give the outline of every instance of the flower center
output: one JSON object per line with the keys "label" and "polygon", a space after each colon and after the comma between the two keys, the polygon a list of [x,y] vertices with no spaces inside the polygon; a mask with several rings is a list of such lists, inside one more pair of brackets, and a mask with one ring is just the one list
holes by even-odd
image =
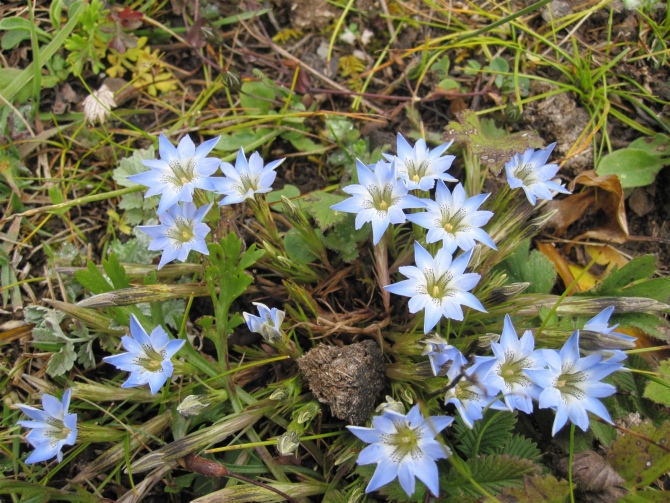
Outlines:
{"label": "flower center", "polygon": [[586,395],[579,385],[579,383],[588,380],[584,372],[576,372],[574,373],[564,373],[558,376],[555,382],[555,387],[558,388],[561,393],[565,395],[571,395],[581,401]]}
{"label": "flower center", "polygon": [[523,368],[526,368],[533,363],[526,358],[516,361],[515,362],[513,353],[510,354],[506,354],[506,361],[499,368],[498,372],[508,386],[515,384],[520,384],[529,382],[529,380],[523,372]]}
{"label": "flower center", "polygon": [[400,460],[408,456],[413,456],[420,453],[419,441],[422,437],[422,431],[412,429],[406,421],[399,421],[395,423],[396,433],[385,436],[384,440],[388,445],[392,446],[394,450],[391,456],[393,460]]}
{"label": "flower center", "polygon": [[194,174],[195,162],[193,158],[187,159],[172,159],[169,163],[170,168],[172,169],[173,175],[171,182],[175,185],[181,187],[188,183],[192,182],[194,178]]}
{"label": "flower center", "polygon": [[182,218],[176,218],[173,226],[169,228],[166,233],[167,237],[175,240],[183,244],[191,241],[195,236],[193,228],[193,223],[191,220]]}
{"label": "flower center", "polygon": [[65,440],[71,432],[71,429],[64,425],[63,421],[52,417],[47,420],[48,423],[51,427],[45,430],[45,435],[54,440]]}
{"label": "flower center", "polygon": [[448,222],[444,224],[444,228],[446,232],[451,232],[454,228],[452,224]]}
{"label": "flower center", "polygon": [[525,185],[535,182],[533,174],[534,176],[535,169],[532,164],[526,164],[518,167],[515,171],[514,176],[519,179],[523,181]]}
{"label": "flower center", "polygon": [[425,271],[426,283],[426,293],[435,299],[439,299],[440,300],[449,294],[449,285],[452,279],[452,275],[450,271],[437,278],[436,279],[432,270]]}
{"label": "flower center", "polygon": [[388,183],[382,188],[373,184],[367,188],[372,198],[372,203],[375,209],[381,212],[387,212],[390,206],[394,205],[398,200],[393,198],[393,184]]}
{"label": "flower center", "polygon": [[408,178],[417,183],[425,176],[430,167],[430,162],[426,160],[420,162],[413,160],[408,160],[405,164],[407,170]]}
{"label": "flower center", "polygon": [[467,225],[463,228],[463,220],[467,217],[467,213],[463,208],[459,208],[452,216],[453,209],[448,205],[442,205],[440,208],[441,217],[438,221],[440,226],[442,226],[447,233],[454,233],[458,231],[463,231],[467,229]]}
{"label": "flower center", "polygon": [[155,350],[149,346],[143,346],[143,349],[146,356],[141,356],[137,358],[134,363],[139,366],[152,373],[157,372],[162,370],[162,364],[165,359],[165,355],[161,352],[160,353]]}

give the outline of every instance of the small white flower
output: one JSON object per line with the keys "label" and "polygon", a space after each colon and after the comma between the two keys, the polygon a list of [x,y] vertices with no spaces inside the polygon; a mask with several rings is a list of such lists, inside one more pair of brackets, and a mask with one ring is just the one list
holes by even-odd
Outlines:
{"label": "small white flower", "polygon": [[115,108],[117,105],[114,99],[114,94],[104,83],[99,90],[95,91],[84,99],[83,103],[85,120],[92,125],[97,122],[104,123],[110,114],[112,108]]}

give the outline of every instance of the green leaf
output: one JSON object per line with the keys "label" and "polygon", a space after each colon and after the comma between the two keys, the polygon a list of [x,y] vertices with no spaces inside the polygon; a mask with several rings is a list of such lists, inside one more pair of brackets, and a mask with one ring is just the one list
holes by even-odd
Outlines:
{"label": "green leaf", "polygon": [[623,327],[632,327],[640,329],[648,335],[663,341],[667,341],[667,330],[670,329],[670,323],[663,318],[656,315],[643,313],[625,313],[617,315],[617,320]]}
{"label": "green leaf", "polygon": [[653,255],[645,255],[632,260],[619,269],[615,266],[607,277],[601,283],[591,290],[590,295],[602,296],[615,295],[622,295],[620,289],[636,281],[647,278],[656,272],[656,257]]}
{"label": "green leaf", "polygon": [[659,158],[670,156],[670,137],[664,134],[657,134],[652,137],[642,137],[637,139],[630,143],[629,148],[639,149]]}
{"label": "green leaf", "polygon": [[483,129],[475,112],[471,110],[465,110],[457,115],[458,122],[450,122],[446,127],[446,140],[452,140],[471,149],[472,153],[479,157],[482,164],[492,170],[497,176],[506,162],[510,160],[516,153],[522,153],[529,148],[539,148],[543,146],[543,141],[533,132],[520,132],[500,138],[488,136]]}
{"label": "green leaf", "polygon": [[126,187],[137,186],[138,184],[127,179],[129,176],[137,174],[150,170],[141,162],[145,160],[153,160],[155,157],[155,151],[152,145],[148,148],[135,150],[131,156],[121,159],[117,168],[113,169],[112,177],[120,187]]}
{"label": "green leaf", "polygon": [[661,277],[648,280],[630,286],[623,289],[622,294],[628,297],[644,297],[651,298],[660,302],[667,303],[670,298],[670,278],[666,277]]}
{"label": "green leaf", "polygon": [[[514,458],[507,455],[491,454],[467,459],[467,465],[470,469],[472,479],[480,486],[492,493],[496,493],[505,488],[523,486],[525,476],[538,474],[541,470],[539,466],[527,459]],[[448,473],[444,482],[441,486],[445,488],[452,497],[449,501],[457,501],[457,498],[467,496],[482,496],[471,481],[462,476],[452,467]]]}
{"label": "green leaf", "polygon": [[[266,201],[270,204],[278,203],[282,201],[282,196],[292,199],[300,196],[300,189],[292,184],[286,184],[282,189],[275,191],[274,190],[266,194]],[[275,209],[280,209],[282,205],[278,205]]]}
{"label": "green leaf", "polygon": [[626,487],[631,489],[644,487],[652,483],[670,469],[670,452],[663,447],[670,445],[670,422],[666,420],[659,427],[650,420],[646,420],[640,424],[629,428],[642,436],[622,435],[618,437],[607,454],[606,459],[613,469],[626,480]]}
{"label": "green leaf", "polygon": [[538,447],[537,444],[526,437],[522,435],[515,434],[508,438],[504,445],[503,445],[495,452],[498,454],[506,454],[512,457],[517,457],[523,459],[534,459],[541,456],[541,452]]}
{"label": "green leaf", "polygon": [[314,261],[318,257],[310,252],[310,247],[303,239],[299,233],[294,229],[290,230],[284,238],[284,244],[288,258],[302,264],[306,264]]}
{"label": "green leaf", "polygon": [[112,253],[108,255],[108,259],[102,261],[103,268],[110,279],[115,290],[116,289],[121,289],[130,287],[130,282],[126,275],[124,267],[120,263],[116,254]]}
{"label": "green leaf", "polygon": [[262,127],[255,130],[250,128],[246,128],[240,131],[237,131],[233,133],[222,134],[220,139],[215,148],[218,150],[227,151],[236,151],[243,147],[248,151],[248,146],[256,143],[267,135],[272,132],[272,129]]}
{"label": "green leaf", "polygon": [[103,276],[92,261],[88,261],[86,270],[79,270],[74,273],[75,278],[79,284],[94,294],[106,293],[115,290]]}
{"label": "green leaf", "polygon": [[546,294],[550,292],[554,285],[556,278],[556,271],[551,262],[540,252],[536,250],[529,253],[530,244],[530,240],[528,239],[521,242],[513,253],[494,270],[504,272],[508,275],[508,283],[530,282],[530,286],[526,289],[524,293],[541,293]]}
{"label": "green leaf", "polygon": [[503,498],[502,501],[513,501],[516,503],[534,503],[538,502],[551,503],[565,503],[569,500],[570,494],[570,488],[568,480],[558,480],[554,477],[550,475],[541,476],[537,475],[535,477],[525,477],[523,488],[509,488],[502,491]]}
{"label": "green leaf", "polygon": [[665,159],[641,149],[627,147],[613,152],[603,157],[596,168],[596,172],[599,176],[615,174],[620,180],[622,188],[628,188],[646,186],[653,183],[658,172],[666,165],[670,163],[670,159]]}
{"label": "green leaf", "polygon": [[590,425],[590,429],[593,433],[596,439],[605,447],[609,447],[612,443],[617,437],[617,430],[613,427],[595,420],[590,420],[589,425]]}
{"label": "green leaf", "polygon": [[456,448],[467,457],[473,457],[479,454],[488,454],[498,452],[512,437],[512,431],[517,421],[516,414],[505,411],[496,411],[489,409],[484,415],[483,419],[475,422],[473,429],[467,427],[460,417],[457,417],[453,427],[454,433],[457,439],[455,443]]}
{"label": "green leaf", "polygon": [[267,115],[270,110],[274,108],[275,93],[273,89],[265,84],[261,81],[251,81],[241,84],[240,102],[245,114],[252,115]]}
{"label": "green leaf", "polygon": [[305,211],[316,220],[320,230],[324,231],[338,223],[345,221],[347,218],[347,213],[332,210],[330,207],[346,199],[349,196],[345,196],[322,191],[317,191],[311,193],[302,200],[302,206]]}
{"label": "green leaf", "polygon": [[68,343],[63,346],[59,352],[52,355],[47,366],[47,372],[50,376],[57,377],[67,373],[73,366],[76,359],[76,354],[72,343]]}
{"label": "green leaf", "polygon": [[339,253],[344,262],[350,262],[358,257],[358,244],[368,238],[370,231],[370,226],[364,225],[361,229],[355,230],[355,215],[347,213],[344,220],[335,224],[325,237],[324,242],[326,247]]}
{"label": "green leaf", "polygon": [[660,365],[657,371],[659,375],[653,380],[650,380],[645,389],[644,393],[644,397],[667,407],[670,407],[670,360],[664,360]]}

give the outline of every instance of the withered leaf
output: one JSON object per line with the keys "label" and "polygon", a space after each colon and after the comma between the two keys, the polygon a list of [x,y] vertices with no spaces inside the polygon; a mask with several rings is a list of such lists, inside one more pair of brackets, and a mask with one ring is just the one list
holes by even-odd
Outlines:
{"label": "withered leaf", "polygon": [[457,114],[457,121],[450,122],[445,129],[445,140],[450,141],[469,147],[474,155],[478,156],[482,164],[487,166],[497,177],[505,164],[517,153],[522,153],[529,148],[542,148],[544,143],[535,132],[524,131],[501,137],[494,137],[485,133],[474,110],[467,109]]}
{"label": "withered leaf", "polygon": [[[572,468],[573,474],[573,481],[581,490],[588,491],[603,491],[610,487],[623,485],[625,481],[605,460],[602,456],[593,451],[582,451],[574,455]],[[561,474],[567,476],[568,472],[568,462],[569,458],[565,457],[559,461],[558,469]]]}

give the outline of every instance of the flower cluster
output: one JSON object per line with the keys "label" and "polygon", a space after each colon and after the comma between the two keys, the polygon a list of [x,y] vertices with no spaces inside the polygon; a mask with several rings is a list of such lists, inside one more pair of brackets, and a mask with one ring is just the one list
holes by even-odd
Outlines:
{"label": "flower cluster", "polygon": [[[606,350],[580,358],[579,345],[579,330],[574,331],[561,350],[534,349],[535,342],[532,332],[528,330],[519,338],[510,318],[507,314],[499,341],[491,343],[492,357],[475,356],[471,362],[455,347],[436,335],[426,339],[423,355],[428,357],[435,376],[446,376],[448,384],[444,403],[455,407],[465,425],[472,428],[476,420],[482,419],[485,408],[532,413],[534,401],[539,403],[539,407],[553,409],[556,413],[552,431],[553,436],[569,421],[586,431],[589,425],[587,411],[612,424],[611,417],[599,398],[610,396],[616,391],[615,386],[600,381],[623,366],[620,362],[607,359]],[[377,463],[377,468],[367,487],[366,492],[375,490],[397,478],[408,495],[413,495],[417,476],[436,497],[439,491],[438,474],[435,461],[450,455],[448,448],[434,440],[435,435],[450,424],[454,418],[447,416],[424,419],[416,406],[405,416],[396,409],[398,404],[394,402],[393,407],[381,405],[382,415],[373,417],[372,428],[348,426],[349,430],[369,445],[359,454],[358,465]],[[608,327],[607,321],[614,308],[608,308],[585,324],[585,329],[611,333],[616,327]]]}
{"label": "flower cluster", "polygon": [[[150,170],[127,177],[130,181],[149,187],[144,197],[160,195],[157,213],[160,225],[140,226],[140,230],[153,238],[149,249],[163,251],[158,268],[174,260],[185,261],[191,249],[208,256],[208,249],[204,238],[211,231],[204,220],[212,205],[206,203],[197,208],[195,201],[203,199],[202,193],[212,192],[216,195],[223,195],[220,205],[239,203],[247,199],[254,199],[255,195],[269,192],[276,176],[275,168],[280,165],[283,159],[271,162],[266,166],[258,153],[253,153],[247,162],[243,148],[239,150],[235,165],[208,156],[221,137],[212,138],[196,148],[189,135],[182,138],[175,148],[164,135],[159,135],[159,149],[160,159],[142,161]],[[225,177],[212,177],[219,168]],[[201,197],[196,197],[196,191],[201,191]]]}

